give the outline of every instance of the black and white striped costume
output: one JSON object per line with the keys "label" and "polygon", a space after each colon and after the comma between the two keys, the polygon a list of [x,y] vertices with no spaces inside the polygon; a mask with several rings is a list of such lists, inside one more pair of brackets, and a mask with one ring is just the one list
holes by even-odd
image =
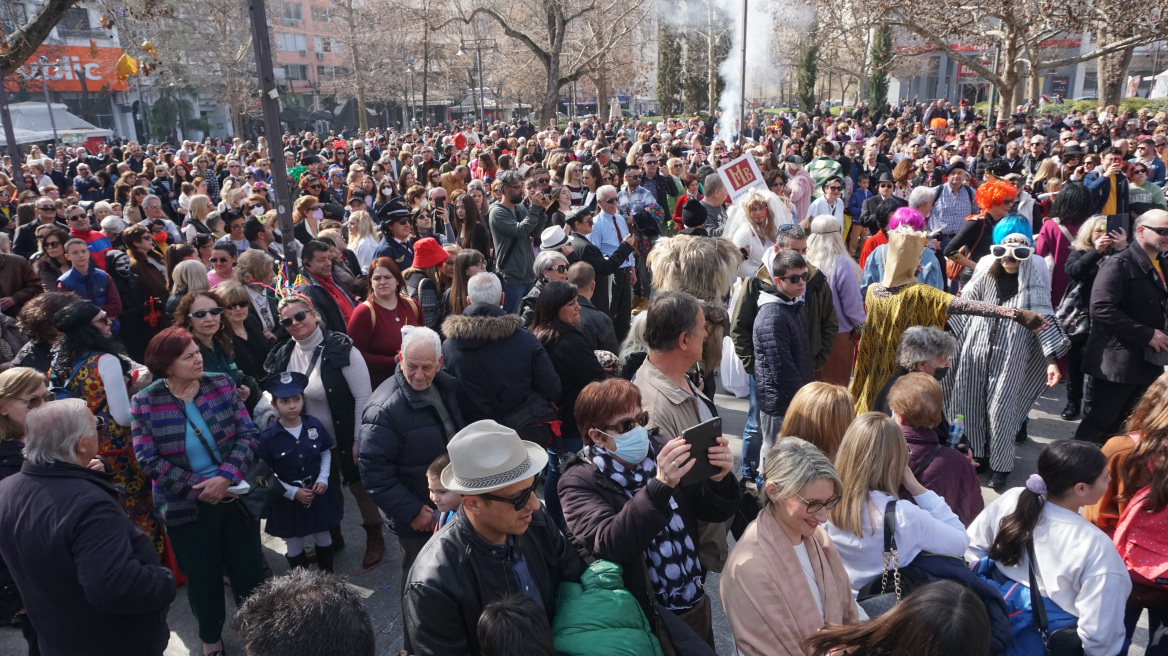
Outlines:
{"label": "black and white striped costume", "polygon": [[1069,348],[1070,342],[1054,316],[1049,287],[1031,258],[1020,262],[1017,294],[1003,302],[997,280],[981,267],[962,291],[962,299],[1029,310],[1042,315],[1051,325],[1036,334],[1010,319],[951,314],[948,325],[958,342],[950,374],[944,381],[947,416],[951,421],[956,414],[964,415],[965,430],[975,457],[989,457],[991,470],[1003,472],[1011,472],[1014,463],[1015,437],[1044,384],[1047,363],[1064,354]]}

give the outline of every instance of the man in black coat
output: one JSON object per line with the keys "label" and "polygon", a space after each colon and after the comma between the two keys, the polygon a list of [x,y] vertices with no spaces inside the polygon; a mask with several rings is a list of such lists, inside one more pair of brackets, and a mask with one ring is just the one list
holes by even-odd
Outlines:
{"label": "man in black coat", "polygon": [[1091,292],[1091,329],[1084,358],[1084,371],[1092,377],[1091,404],[1076,433],[1076,438],[1100,444],[1117,433],[1140,398],[1153,381],[1164,372],[1164,358],[1168,356],[1168,286],[1165,282],[1168,260],[1162,253],[1168,251],[1168,211],[1151,210],[1136,218],[1133,240],[1129,247],[1102,263]]}
{"label": "man in black coat", "polygon": [[593,231],[593,211],[587,207],[573,209],[566,218],[565,228],[570,234],[569,243],[574,251],[568,256],[570,264],[580,261],[588,262],[595,270],[596,290],[591,300],[595,308],[605,313],[609,313],[609,283],[612,275],[617,272],[632,253],[637,240],[631,233],[617,248],[612,255],[607,257],[586,237]]}
{"label": "man in black coat", "polygon": [[40,652],[46,656],[97,655],[161,655],[170,638],[165,616],[177,589],[171,572],[160,565],[153,541],[126,516],[110,474],[88,468],[98,451],[97,422],[82,399],[67,399],[39,406],[26,419],[25,451],[27,458],[20,471],[0,483],[0,554],[10,569],[38,635]]}
{"label": "man in black coat", "polygon": [[469,422],[487,419],[503,422],[505,417],[525,403],[537,403],[540,398],[551,404],[557,401],[562,389],[561,381],[545,349],[532,333],[523,329],[521,316],[505,314],[501,308],[504,300],[501,282],[494,274],[479,273],[468,282],[468,296],[471,303],[461,314],[447,317],[441,331],[447,338],[442,347],[445,370],[459,380],[459,402],[464,418]]}
{"label": "man in black coat", "polygon": [[333,262],[329,254],[329,244],[315,239],[304,245],[301,256],[303,265],[302,282],[300,292],[310,299],[319,316],[324,328],[343,334],[347,333],[347,319],[356,305],[356,300],[349,293],[342,284],[338,284],[332,277]]}
{"label": "man in black coat", "polygon": [[585,568],[583,560],[545,512],[535,490],[549,456],[543,447],[521,440],[514,430],[487,419],[467,426],[447,444],[451,462],[440,474],[444,488],[462,495],[461,507],[448,524],[423,547],[407,577],[402,607],[406,651],[416,656],[440,656],[481,653],[476,630],[485,605],[512,594],[524,595],[542,604],[549,622],[554,622],[556,590],[561,582],[577,582]]}
{"label": "man in black coat", "polygon": [[876,186],[877,193],[863,202],[861,215],[856,222],[867,229],[873,234],[884,228],[879,219],[877,209],[880,204],[887,200],[893,200],[900,207],[907,206],[907,201],[892,195],[895,188],[895,181],[890,173],[885,172],[880,174]]}
{"label": "man in black coat", "polygon": [[363,413],[359,436],[359,467],[363,484],[388,521],[389,528],[397,535],[403,551],[402,572],[407,574],[419,551],[433,532],[436,520],[433,505],[430,501],[426,471],[432,462],[446,452],[446,444],[464,425],[457,396],[458,380],[441,369],[443,362],[440,339],[434,331],[424,328],[415,328],[403,339],[400,362],[393,376],[375,390]]}

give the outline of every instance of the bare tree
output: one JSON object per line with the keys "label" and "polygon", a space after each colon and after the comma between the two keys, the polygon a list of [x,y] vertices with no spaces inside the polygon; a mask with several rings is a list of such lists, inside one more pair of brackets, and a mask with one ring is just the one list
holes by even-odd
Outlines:
{"label": "bare tree", "polygon": [[[648,11],[646,0],[518,0],[511,2],[491,0],[473,7],[463,7],[455,0],[453,10],[457,15],[432,26],[437,30],[456,22],[469,24],[480,16],[488,18],[497,24],[506,36],[521,43],[543,67],[544,83],[533,104],[537,107],[541,124],[546,124],[556,118],[560,89],[595,69],[596,63],[626,39],[644,19]],[[600,33],[581,28],[585,18],[595,15],[609,27]]]}

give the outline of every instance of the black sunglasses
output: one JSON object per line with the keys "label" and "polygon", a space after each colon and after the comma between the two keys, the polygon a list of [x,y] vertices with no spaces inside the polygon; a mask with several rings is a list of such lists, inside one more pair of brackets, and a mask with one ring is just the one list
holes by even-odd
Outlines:
{"label": "black sunglasses", "polygon": [[795,274],[783,276],[777,276],[776,278],[780,280],[784,280],[791,284],[796,284],[801,281],[805,282],[809,280],[809,273],[805,272],[802,274]]}
{"label": "black sunglasses", "polygon": [[543,474],[535,476],[532,486],[513,498],[507,498],[485,493],[477,496],[483,499],[511,504],[516,511],[522,511],[528,502],[531,496],[538,488],[542,484]]}
{"label": "black sunglasses", "polygon": [[215,317],[220,315],[225,310],[221,306],[208,309],[194,311],[188,314],[188,317],[196,319],[204,319],[209,315]]}
{"label": "black sunglasses", "polygon": [[221,258],[209,258],[209,262],[213,264],[224,263],[230,262],[230,257],[223,257]]}
{"label": "black sunglasses", "polygon": [[615,432],[615,434],[623,434],[632,430],[637,426],[646,426],[649,420],[649,415],[648,411],[642,411],[631,418],[622,419],[618,423],[601,427],[604,433]]}
{"label": "black sunglasses", "polygon": [[59,241],[53,241],[51,242],[45,242],[44,244],[44,248],[48,248],[57,247],[61,246],[63,244]]}
{"label": "black sunglasses", "polygon": [[292,315],[293,316],[281,319],[280,324],[285,328],[289,327],[295,323],[303,322],[307,316],[307,311],[301,310]]}
{"label": "black sunglasses", "polygon": [[1148,225],[1144,225],[1145,228],[1151,230],[1160,236],[1168,236],[1168,227],[1161,227]]}
{"label": "black sunglasses", "polygon": [[227,305],[227,309],[243,309],[248,307],[249,303],[248,301],[241,301],[236,303]]}

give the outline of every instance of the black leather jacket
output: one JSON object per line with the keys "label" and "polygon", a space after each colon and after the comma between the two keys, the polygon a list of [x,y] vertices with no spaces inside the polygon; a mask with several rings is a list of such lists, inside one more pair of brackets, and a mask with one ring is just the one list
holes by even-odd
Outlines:
{"label": "black leather jacket", "polygon": [[549,621],[554,620],[556,590],[561,581],[578,582],[586,564],[542,509],[535,512],[527,531],[512,538],[507,546],[493,546],[481,538],[460,509],[445,527],[426,543],[409,572],[403,600],[405,651],[414,656],[447,656],[478,655],[477,624],[483,608],[492,601],[520,592],[512,565],[522,557],[535,581]]}

